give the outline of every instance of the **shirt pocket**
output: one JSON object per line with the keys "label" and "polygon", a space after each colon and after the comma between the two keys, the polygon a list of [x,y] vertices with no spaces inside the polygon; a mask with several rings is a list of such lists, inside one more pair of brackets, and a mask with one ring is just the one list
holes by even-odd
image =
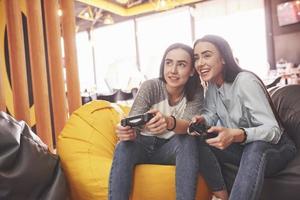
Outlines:
{"label": "shirt pocket", "polygon": [[246,117],[242,116],[239,120],[238,125],[238,127],[248,128],[249,126],[249,125],[248,121]]}
{"label": "shirt pocket", "polygon": [[238,127],[242,127],[246,128],[250,127],[251,124],[249,116],[250,116],[249,110],[246,107],[242,106],[242,110],[241,117],[239,119],[238,123]]}

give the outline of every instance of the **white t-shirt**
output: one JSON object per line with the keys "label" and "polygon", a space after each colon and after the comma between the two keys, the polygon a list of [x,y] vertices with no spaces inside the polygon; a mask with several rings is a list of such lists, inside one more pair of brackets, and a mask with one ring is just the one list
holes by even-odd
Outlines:
{"label": "white t-shirt", "polygon": [[[203,90],[200,86],[199,89],[195,94],[193,100],[188,102],[185,96],[179,101],[176,105],[172,106],[169,104],[168,95],[165,84],[162,80],[158,79],[153,79],[145,81],[141,86],[135,98],[129,115],[131,116],[139,114],[143,114],[151,109],[157,109],[163,114],[167,116],[173,115],[175,118],[182,119],[190,121],[194,115],[200,115],[203,104]],[[154,135],[158,137],[167,139],[172,137],[175,133],[172,131],[166,131],[165,133],[158,135]],[[153,136],[152,132],[141,132],[140,134],[148,136]]]}

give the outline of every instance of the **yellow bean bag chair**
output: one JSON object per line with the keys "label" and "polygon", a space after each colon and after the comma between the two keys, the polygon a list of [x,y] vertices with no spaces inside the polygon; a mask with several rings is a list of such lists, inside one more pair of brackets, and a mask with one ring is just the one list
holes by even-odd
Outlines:
{"label": "yellow bean bag chair", "polygon": [[[108,183],[111,164],[115,147],[117,140],[115,133],[115,127],[122,117],[129,112],[129,108],[115,104],[110,103],[106,101],[93,101],[84,105],[74,112],[71,116],[58,139],[57,147],[58,153],[61,159],[62,166],[68,181],[72,200],[101,200],[108,199]],[[144,164],[136,166],[133,182],[133,186],[131,199],[136,200],[171,200],[175,199],[175,166],[155,165]],[[197,199],[206,200],[210,199],[210,193],[204,180],[199,176],[197,195]]]}

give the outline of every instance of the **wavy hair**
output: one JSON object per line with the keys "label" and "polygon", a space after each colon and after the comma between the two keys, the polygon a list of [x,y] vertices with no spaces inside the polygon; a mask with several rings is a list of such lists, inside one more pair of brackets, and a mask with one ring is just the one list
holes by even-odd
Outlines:
{"label": "wavy hair", "polygon": [[[199,42],[208,42],[214,45],[219,51],[225,63],[223,69],[223,78],[225,82],[227,82],[232,83],[240,72],[245,71],[252,73],[262,84],[262,85],[266,85],[263,82],[255,73],[245,70],[242,69],[237,62],[236,58],[233,55],[232,49],[227,41],[221,37],[216,35],[206,35],[201,38],[195,41],[194,45],[194,49]],[[283,128],[282,121],[276,109],[268,92],[266,88],[267,87],[263,87],[266,97],[268,100],[274,115],[280,127]]]}

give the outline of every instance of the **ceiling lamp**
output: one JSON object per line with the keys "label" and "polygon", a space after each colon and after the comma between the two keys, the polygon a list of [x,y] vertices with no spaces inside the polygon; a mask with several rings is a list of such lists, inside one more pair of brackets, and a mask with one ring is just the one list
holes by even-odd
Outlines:
{"label": "ceiling lamp", "polygon": [[129,0],[117,0],[115,1],[121,4],[127,4]]}
{"label": "ceiling lamp", "polygon": [[85,7],[83,10],[82,9],[78,15],[78,17],[84,19],[92,21],[94,20],[94,14],[92,8],[89,6]]}
{"label": "ceiling lamp", "polygon": [[156,10],[160,11],[165,10],[172,9],[179,5],[181,3],[179,3],[175,0],[157,0],[155,1],[154,1],[156,6]]}
{"label": "ceiling lamp", "polygon": [[114,21],[111,15],[109,14],[105,14],[103,17],[103,24],[107,25],[114,24]]}
{"label": "ceiling lamp", "polygon": [[167,1],[165,0],[160,0],[159,2],[158,0],[157,6],[162,9],[167,7]]}
{"label": "ceiling lamp", "polygon": [[63,14],[63,13],[62,9],[58,9],[57,12],[57,14],[60,18]]}

